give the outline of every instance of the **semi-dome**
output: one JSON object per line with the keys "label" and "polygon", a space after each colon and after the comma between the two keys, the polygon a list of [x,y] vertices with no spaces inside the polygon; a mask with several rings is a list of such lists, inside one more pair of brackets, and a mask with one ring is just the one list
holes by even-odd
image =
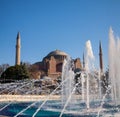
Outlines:
{"label": "semi-dome", "polygon": [[57,50],[50,52],[47,56],[47,57],[52,56],[60,55],[61,56],[67,56],[68,54],[64,52],[59,50]]}

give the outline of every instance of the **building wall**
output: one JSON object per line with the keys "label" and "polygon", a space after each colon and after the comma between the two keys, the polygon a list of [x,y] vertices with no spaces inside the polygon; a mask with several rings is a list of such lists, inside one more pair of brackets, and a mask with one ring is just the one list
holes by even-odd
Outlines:
{"label": "building wall", "polygon": [[49,61],[48,72],[48,74],[51,74],[56,73],[56,61],[54,57],[52,55]]}

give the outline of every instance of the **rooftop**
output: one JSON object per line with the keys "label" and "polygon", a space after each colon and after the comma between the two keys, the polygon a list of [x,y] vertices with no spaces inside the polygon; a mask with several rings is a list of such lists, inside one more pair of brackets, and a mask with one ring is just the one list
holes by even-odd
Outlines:
{"label": "rooftop", "polygon": [[60,50],[56,50],[51,52],[46,56],[51,56],[58,55],[67,56],[68,54]]}

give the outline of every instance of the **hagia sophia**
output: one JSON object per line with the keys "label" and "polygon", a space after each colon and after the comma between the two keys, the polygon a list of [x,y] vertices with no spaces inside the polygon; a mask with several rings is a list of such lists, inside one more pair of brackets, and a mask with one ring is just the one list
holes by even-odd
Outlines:
{"label": "hagia sophia", "polygon": [[[35,75],[39,77],[46,76],[53,78],[57,78],[57,77],[61,76],[62,71],[62,67],[64,60],[67,56],[67,55],[66,53],[59,50],[56,50],[51,52],[45,57],[44,57],[42,61],[35,63],[32,65],[38,67],[39,71],[39,72],[36,73],[39,75]],[[82,69],[82,67],[81,62],[79,58],[75,58],[77,59],[73,60],[75,65],[75,69],[80,68],[78,69]]]}
{"label": "hagia sophia", "polygon": [[[54,79],[59,77],[60,76],[61,76],[62,71],[62,67],[64,60],[68,55],[68,54],[60,50],[54,50],[44,57],[42,61],[37,62],[32,65],[34,69],[32,72],[33,79],[34,78],[40,78],[44,76],[46,76],[50,77]],[[20,34],[18,31],[16,42],[16,56],[15,60],[16,60],[15,64],[18,65],[20,65],[20,50],[21,46],[20,41]],[[80,58],[73,59],[75,67],[75,69],[83,70],[84,68],[85,61],[84,60],[84,55],[83,57],[83,64],[80,59]],[[100,68],[102,72],[103,69],[102,53],[101,43],[100,42],[99,52],[100,64]]]}

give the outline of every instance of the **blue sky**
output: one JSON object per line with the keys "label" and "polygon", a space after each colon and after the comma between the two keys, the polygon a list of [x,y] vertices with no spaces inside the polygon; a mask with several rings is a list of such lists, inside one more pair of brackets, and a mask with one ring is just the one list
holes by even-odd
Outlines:
{"label": "blue sky", "polygon": [[58,49],[64,51],[69,54],[74,58],[80,57],[82,60],[82,55],[85,48],[85,44],[87,40],[90,40],[92,44],[93,52],[95,56],[96,60],[96,67],[99,63],[98,59],[99,55],[99,40],[101,40],[103,49],[103,55],[105,67],[108,65],[108,32],[111,25],[116,35],[120,36],[120,0],[0,0],[0,64],[8,63],[13,66],[15,62],[15,49],[17,32],[19,31],[21,36],[21,60],[24,62],[30,62],[31,64],[39,61],[51,51]]}

